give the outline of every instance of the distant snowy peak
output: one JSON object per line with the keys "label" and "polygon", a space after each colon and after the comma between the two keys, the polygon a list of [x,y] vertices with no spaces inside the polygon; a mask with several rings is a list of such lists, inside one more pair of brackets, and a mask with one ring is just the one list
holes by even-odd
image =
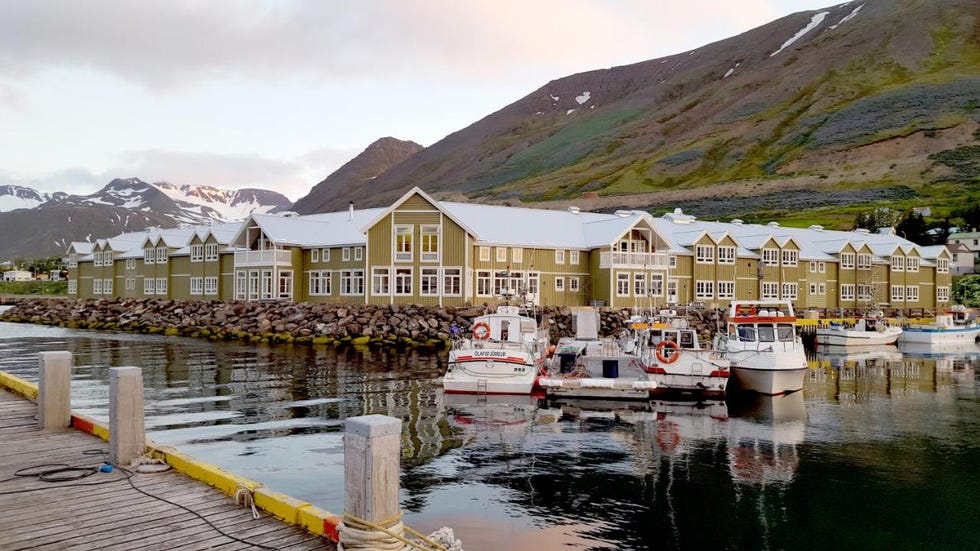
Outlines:
{"label": "distant snowy peak", "polygon": [[51,197],[47,194],[40,193],[32,188],[14,185],[0,185],[0,212],[6,212],[18,209],[27,209],[34,208],[48,201]]}
{"label": "distant snowy peak", "polygon": [[276,192],[260,189],[224,190],[209,186],[176,185],[164,182],[151,184],[180,205],[191,205],[203,208],[199,212],[204,213],[205,209],[211,212],[210,217],[216,217],[220,221],[230,221],[244,218],[253,213],[269,213],[287,209],[292,203],[288,198]]}

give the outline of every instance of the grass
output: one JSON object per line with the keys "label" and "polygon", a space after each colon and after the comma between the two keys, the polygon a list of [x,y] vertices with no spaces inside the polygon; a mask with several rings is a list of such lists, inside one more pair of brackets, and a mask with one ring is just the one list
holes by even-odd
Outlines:
{"label": "grass", "polygon": [[0,295],[28,295],[51,296],[63,296],[67,295],[67,281],[22,281],[18,282],[0,282]]}

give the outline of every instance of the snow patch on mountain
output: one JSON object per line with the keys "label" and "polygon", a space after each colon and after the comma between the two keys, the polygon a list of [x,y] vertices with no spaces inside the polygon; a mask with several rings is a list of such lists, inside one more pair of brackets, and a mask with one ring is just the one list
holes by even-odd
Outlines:
{"label": "snow patch on mountain", "polygon": [[43,194],[31,188],[14,185],[0,185],[0,212],[6,212],[19,209],[27,209],[34,208],[44,203],[50,199],[49,194]]}
{"label": "snow patch on mountain", "polygon": [[786,48],[790,46],[819,25],[830,12],[823,11],[812,16],[810,23],[782,44],[779,49],[772,53],[769,57],[772,57],[778,54]]}

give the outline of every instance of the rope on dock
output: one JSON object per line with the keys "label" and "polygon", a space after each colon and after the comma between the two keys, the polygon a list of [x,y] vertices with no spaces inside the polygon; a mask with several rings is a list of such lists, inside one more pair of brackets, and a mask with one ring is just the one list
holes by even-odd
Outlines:
{"label": "rope on dock", "polygon": [[[420,551],[462,551],[461,541],[455,539],[451,529],[445,527],[429,536],[424,535],[401,522],[402,513],[376,523],[356,516],[344,511],[342,522],[338,525],[339,539],[338,547],[339,551],[365,549],[384,551],[389,550],[402,550],[407,546]],[[406,532],[418,539],[410,540],[404,536]]]}
{"label": "rope on dock", "polygon": [[245,507],[250,507],[252,512],[253,519],[259,520],[260,516],[255,504],[253,494],[246,486],[239,485],[234,495],[234,500],[236,504]]}

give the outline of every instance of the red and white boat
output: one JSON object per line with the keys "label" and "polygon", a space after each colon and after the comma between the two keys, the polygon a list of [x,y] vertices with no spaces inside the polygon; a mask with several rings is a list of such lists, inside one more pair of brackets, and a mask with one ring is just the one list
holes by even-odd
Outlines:
{"label": "red and white boat", "polygon": [[741,389],[768,395],[779,395],[802,390],[807,367],[805,352],[801,340],[795,331],[796,318],[791,303],[767,301],[737,301],[732,303],[727,322],[727,333],[721,337],[719,347],[731,362],[731,371]]}
{"label": "red and white boat", "polygon": [[443,387],[446,393],[480,394],[531,394],[535,387],[547,353],[548,333],[546,329],[539,329],[534,318],[522,315],[517,306],[498,306],[496,313],[487,314],[475,318],[469,337],[454,338],[449,354],[447,371],[443,378]]}

